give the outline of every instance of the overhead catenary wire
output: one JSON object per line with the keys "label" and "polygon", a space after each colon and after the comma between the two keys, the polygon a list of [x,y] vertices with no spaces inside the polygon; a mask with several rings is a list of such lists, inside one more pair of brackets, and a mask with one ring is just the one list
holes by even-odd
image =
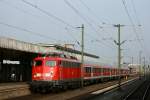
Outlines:
{"label": "overhead catenary wire", "polygon": [[71,37],[72,37],[79,46],[81,46],[79,41],[71,34],[70,34],[68,28],[66,26],[65,29],[67,31],[68,35],[69,33]]}
{"label": "overhead catenary wire", "polygon": [[7,0],[0,0],[0,2],[1,2],[6,5],[8,5],[8,6],[13,8],[21,12],[29,15],[35,17],[33,18],[38,18],[39,16],[33,14],[23,9],[21,9],[21,8],[16,6],[11,3],[6,1]]}
{"label": "overhead catenary wire", "polygon": [[70,27],[74,29],[76,29],[76,28],[67,22],[62,19],[47,11],[32,3],[25,0],[21,0],[22,2],[36,9],[45,14],[51,18],[52,18]]}
{"label": "overhead catenary wire", "polygon": [[[66,0],[64,0],[64,1],[75,13],[87,23],[91,28],[91,29],[97,33],[96,29],[95,29],[91,23],[79,12],[73,5]],[[99,34],[98,33],[98,35],[99,35]]]}
{"label": "overhead catenary wire", "polygon": [[[132,24],[133,27],[133,30],[135,34],[137,39],[139,40],[140,44],[141,44],[140,39],[138,33],[136,32],[136,29],[132,19],[127,8],[125,0],[122,0],[123,5],[126,12],[126,13],[129,19],[130,23]],[[141,45],[141,46],[143,46]]]}
{"label": "overhead catenary wire", "polygon": [[[145,49],[140,39],[135,27],[135,24],[134,24],[132,19],[127,8],[126,1],[124,0],[122,0],[122,3],[126,12],[128,16],[129,20],[133,27],[133,30],[140,45],[142,49],[146,51],[148,55],[147,49]],[[138,24],[138,26],[139,26],[139,25]],[[140,26],[141,26],[141,25],[140,24]]]}
{"label": "overhead catenary wire", "polygon": [[135,26],[131,17],[128,11],[125,0],[122,0],[123,5],[127,15],[131,24],[132,24],[134,33],[135,33],[136,37],[140,44],[143,49],[143,46],[141,42],[138,34],[136,30]]}
{"label": "overhead catenary wire", "polygon": [[[92,23],[95,23],[96,26],[104,32],[107,33],[109,33],[105,31],[103,25],[107,24],[99,18],[91,9],[88,5],[87,6],[83,0],[79,0],[81,4],[85,7],[90,14],[90,15],[94,15],[92,16],[99,21],[95,22],[95,20],[92,20]],[[87,17],[87,16],[86,15],[86,17]],[[101,22],[101,23],[100,24],[100,22]],[[102,25],[101,26],[101,24],[102,24]]]}
{"label": "overhead catenary wire", "polygon": [[[38,18],[40,16],[37,16],[27,11],[16,6],[11,3],[6,1],[7,0],[1,0],[1,2],[19,11],[26,14],[33,16],[33,17],[37,17]],[[78,43],[77,39],[73,38],[77,43],[79,46],[79,41]],[[72,38],[74,36],[72,34],[68,34],[71,35]]]}
{"label": "overhead catenary wire", "polygon": [[[31,6],[32,7],[33,7],[43,13],[50,17],[54,18],[56,20],[64,24],[65,24],[73,29],[77,30],[76,27],[73,26],[62,19],[61,19],[58,17],[54,15],[47,11],[46,11],[43,9],[39,7],[38,6],[26,1],[27,0],[22,0],[23,2]],[[79,45],[81,44],[77,41],[78,40],[74,38],[78,45]],[[73,37],[72,33],[71,35],[70,33],[71,37]]]}
{"label": "overhead catenary wire", "polygon": [[[68,2],[70,1],[65,0],[64,1],[74,12],[86,22],[95,33],[97,33],[98,37],[99,36],[99,32],[97,32],[97,31],[93,26],[81,13],[70,3]],[[100,40],[98,41],[101,41],[100,43],[111,48],[113,47],[111,46],[110,46],[105,43]],[[93,37],[93,35],[89,35],[92,37]],[[96,40],[97,40],[97,39],[96,38]]]}
{"label": "overhead catenary wire", "polygon": [[[141,31],[138,33],[142,33],[142,25],[137,13],[137,11],[135,5],[134,0],[131,0],[131,4],[134,12],[135,13],[135,17],[137,21],[139,27],[139,31]],[[144,48],[146,51],[148,50]],[[144,41],[144,40],[143,39],[143,41]],[[148,53],[148,52],[147,51],[147,53]]]}
{"label": "overhead catenary wire", "polygon": [[31,34],[39,36],[47,39],[51,39],[55,41],[60,41],[49,36],[44,35],[36,32],[34,32],[30,30],[23,28],[13,25],[8,24],[3,22],[0,22],[0,24],[5,26],[19,30],[26,32],[29,34]]}
{"label": "overhead catenary wire", "polygon": [[[100,29],[105,33],[109,33],[105,31],[107,30],[104,30],[103,24],[104,26],[106,23],[103,21],[98,17],[96,15],[91,9],[88,5],[87,6],[83,0],[79,0],[81,4],[85,7],[90,14],[94,16],[92,17],[94,17],[98,20],[98,24],[100,25],[98,25],[96,23],[95,21],[91,21],[97,25],[96,26],[98,26],[99,29]],[[100,21],[101,23],[99,23]],[[101,24],[103,25],[101,25],[99,24]],[[103,38],[102,39],[103,41]]]}
{"label": "overhead catenary wire", "polygon": [[131,17],[127,8],[125,0],[122,0],[123,5],[126,13],[129,19],[129,20],[133,26],[135,26]]}
{"label": "overhead catenary wire", "polygon": [[[35,33],[35,32],[20,27],[21,27],[15,26],[14,25],[6,24],[6,23],[0,23],[0,24],[2,24],[9,27],[8,27],[15,28],[15,29],[18,29],[22,31],[24,31],[27,32],[31,34],[31,33]],[[29,13],[30,13],[22,9],[19,8],[17,6],[13,5],[11,3],[2,0],[3,1],[3,3],[7,4],[12,7],[24,13],[29,14],[35,17],[38,17],[34,15]],[[77,41],[78,40],[74,38],[72,34],[70,34],[71,37],[73,37],[74,40],[76,41],[77,44],[80,45],[79,41]],[[39,34],[39,33],[36,33],[37,35],[44,37],[44,38],[47,38],[47,36],[44,36],[45,35]],[[56,40],[56,39],[53,39],[53,40]],[[34,5],[33,5],[34,6]],[[35,35],[35,34],[34,34]],[[49,37],[48,37],[49,38]],[[51,38],[52,39],[52,38]],[[57,41],[58,41],[58,40]],[[59,40],[60,41],[60,40]]]}
{"label": "overhead catenary wire", "polygon": [[[63,20],[54,15],[47,11],[46,11],[38,6],[33,4],[34,3],[29,2],[25,0],[20,0],[22,1],[26,4],[29,5],[34,8],[45,14],[50,17],[53,18],[58,21],[62,23],[67,25],[68,26],[73,28],[74,30],[74,28],[77,29],[75,27]],[[90,24],[90,23],[89,22],[89,24]]]}
{"label": "overhead catenary wire", "polygon": [[92,30],[96,31],[95,30],[92,24],[83,16],[82,15],[71,3],[68,2],[70,1],[65,0],[64,1],[74,12],[86,22],[92,29]]}
{"label": "overhead catenary wire", "polygon": [[98,17],[97,16],[91,9],[91,8],[87,6],[83,0],[79,0],[82,5],[87,9],[89,13],[92,13],[90,14],[94,16],[92,17],[96,17],[94,18],[98,19],[98,23],[100,20],[101,24],[107,24]]}
{"label": "overhead catenary wire", "polygon": [[[94,18],[98,20],[98,24],[100,25],[96,25],[100,28],[98,29],[102,29],[102,31],[106,32],[104,33],[109,33],[105,31],[107,30],[104,30],[104,25],[113,25],[109,23],[107,23],[105,22],[100,19],[95,13],[83,0],[79,0],[81,4],[85,7],[90,14],[93,15]],[[108,20],[107,22],[109,22]]]}
{"label": "overhead catenary wire", "polygon": [[136,19],[138,23],[138,25],[141,25],[141,23],[138,16],[135,6],[134,0],[131,0],[131,5],[132,3],[133,10],[135,14]]}

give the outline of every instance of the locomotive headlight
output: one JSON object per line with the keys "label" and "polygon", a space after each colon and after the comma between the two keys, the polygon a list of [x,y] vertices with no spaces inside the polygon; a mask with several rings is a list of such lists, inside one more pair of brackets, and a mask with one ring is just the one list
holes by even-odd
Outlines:
{"label": "locomotive headlight", "polygon": [[49,73],[45,73],[45,76],[48,77],[52,74]]}
{"label": "locomotive headlight", "polygon": [[41,77],[41,73],[36,73],[35,72],[34,77]]}
{"label": "locomotive headlight", "polygon": [[45,73],[44,76],[47,77],[53,77],[53,71],[49,72],[51,73]]}

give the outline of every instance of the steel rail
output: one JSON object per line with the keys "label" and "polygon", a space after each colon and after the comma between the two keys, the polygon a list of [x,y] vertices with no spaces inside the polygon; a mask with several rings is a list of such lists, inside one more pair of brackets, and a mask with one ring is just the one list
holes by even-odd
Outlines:
{"label": "steel rail", "polygon": [[150,88],[150,83],[148,87],[147,85],[147,88],[143,96],[142,100],[146,100],[146,98],[148,94],[148,92]]}
{"label": "steel rail", "polygon": [[141,84],[128,94],[123,100],[128,100],[128,98],[134,94],[145,82],[147,80],[144,80]]}

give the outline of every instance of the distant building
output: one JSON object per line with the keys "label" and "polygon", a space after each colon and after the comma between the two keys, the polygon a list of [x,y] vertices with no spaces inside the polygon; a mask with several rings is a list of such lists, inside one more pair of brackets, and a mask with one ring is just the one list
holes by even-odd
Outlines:
{"label": "distant building", "polygon": [[[139,70],[140,64],[130,64],[129,63],[128,68],[130,68],[132,72],[138,74],[139,72]],[[141,70],[140,68],[141,72],[143,71]]]}

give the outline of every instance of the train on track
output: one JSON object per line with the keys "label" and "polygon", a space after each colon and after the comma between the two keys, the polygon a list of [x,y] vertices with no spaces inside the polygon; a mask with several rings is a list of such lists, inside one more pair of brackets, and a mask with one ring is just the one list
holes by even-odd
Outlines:
{"label": "train on track", "polygon": [[83,83],[83,85],[87,85],[100,82],[100,81],[104,81],[109,80],[116,79],[120,77],[127,77],[131,74],[129,69],[121,69],[115,68],[108,66],[104,66],[97,64],[93,64],[87,63],[82,66],[81,61],[80,61],[75,57],[57,53],[53,53],[45,56],[41,56],[37,57],[33,60],[32,73],[32,81],[30,84],[31,90],[34,91],[39,91],[37,92],[43,91],[43,92],[52,90],[59,89],[76,88],[81,86],[81,83]]}

